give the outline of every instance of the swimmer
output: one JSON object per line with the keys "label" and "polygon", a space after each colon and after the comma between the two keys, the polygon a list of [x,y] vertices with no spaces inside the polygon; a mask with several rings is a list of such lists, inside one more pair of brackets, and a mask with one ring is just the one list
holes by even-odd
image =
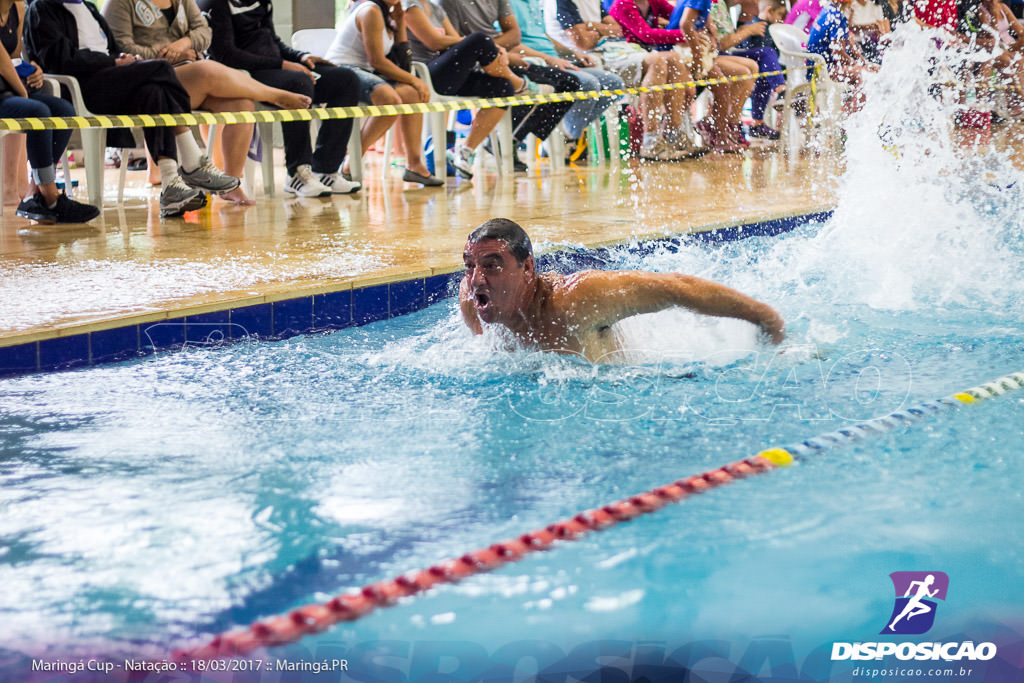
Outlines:
{"label": "swimmer", "polygon": [[[921,602],[923,597],[933,597],[940,591],[937,587],[933,592],[928,589],[934,583],[935,579],[934,575],[930,574],[922,581],[915,581],[910,583],[904,597],[910,597],[904,608],[888,627],[889,631],[895,631],[894,627],[899,621],[905,617],[907,621],[916,616],[930,612],[932,608],[928,605]],[[911,596],[912,591],[915,595]]]}
{"label": "swimmer", "polygon": [[623,318],[679,306],[704,315],[738,318],[756,324],[772,343],[780,344],[785,336],[783,319],[774,309],[723,285],[688,275],[631,271],[587,271],[569,275],[536,272],[530,239],[519,225],[508,219],[496,218],[484,223],[471,233],[464,249],[465,274],[460,287],[460,305],[464,322],[474,334],[483,334],[483,323],[504,325],[519,341],[551,351],[579,354],[593,362],[618,349],[610,327]]}

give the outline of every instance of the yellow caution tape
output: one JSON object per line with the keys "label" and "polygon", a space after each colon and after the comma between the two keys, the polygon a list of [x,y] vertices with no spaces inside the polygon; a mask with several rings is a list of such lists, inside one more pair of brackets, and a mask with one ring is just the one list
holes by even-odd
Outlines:
{"label": "yellow caution tape", "polygon": [[734,76],[636,88],[555,93],[545,95],[533,94],[499,98],[484,98],[392,105],[376,105],[352,107],[330,107],[295,110],[266,110],[245,112],[164,114],[154,115],[108,115],[85,117],[0,118],[0,130],[13,131],[26,131],[52,129],[117,128],[209,125],[218,124],[286,122],[356,118],[453,111],[467,109],[481,109],[594,99],[605,97],[620,97],[626,95],[669,91],[693,87],[710,86],[785,74],[785,70],[742,76]]}

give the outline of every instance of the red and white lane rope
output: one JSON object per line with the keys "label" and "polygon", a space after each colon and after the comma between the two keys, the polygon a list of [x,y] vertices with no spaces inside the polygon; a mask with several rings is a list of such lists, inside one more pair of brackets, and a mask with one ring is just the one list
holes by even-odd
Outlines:
{"label": "red and white lane rope", "polygon": [[296,609],[285,615],[273,617],[257,622],[247,629],[222,633],[206,644],[174,651],[172,659],[182,661],[244,656],[258,649],[283,645],[323,631],[339,622],[357,620],[379,608],[393,605],[400,599],[424,592],[439,584],[453,583],[518,560],[531,553],[549,549],[558,541],[570,541],[656,511],[665,506],[743,478],[791,465],[795,461],[844,446],[872,435],[890,431],[953,408],[1000,396],[1010,391],[1024,388],[1024,372],[1012,374],[953,395],[919,405],[782,448],[770,448],[753,457],[666,485],[599,508],[586,511],[546,527],[416,572],[366,586],[357,592],[340,595],[322,604],[311,604]]}
{"label": "red and white lane rope", "polygon": [[244,656],[257,649],[281,645],[296,641],[307,635],[318,633],[341,621],[354,621],[381,607],[393,605],[397,600],[426,591],[439,584],[454,583],[473,575],[489,571],[534,552],[550,549],[555,542],[577,540],[592,531],[598,531],[658,510],[665,506],[736,480],[790,464],[793,459],[787,455],[779,456],[769,452],[669,484],[596,509],[589,510],[543,528],[410,574],[365,586],[359,592],[339,595],[324,603],[307,605],[282,616],[273,617],[253,624],[250,628],[220,634],[206,645],[175,651],[172,656],[176,661]]}

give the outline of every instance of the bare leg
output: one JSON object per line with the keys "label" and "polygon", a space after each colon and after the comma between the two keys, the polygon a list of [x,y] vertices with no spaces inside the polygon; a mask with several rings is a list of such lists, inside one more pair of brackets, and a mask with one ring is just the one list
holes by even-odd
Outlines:
{"label": "bare leg", "polygon": [[[668,96],[666,103],[671,127],[678,131],[681,127],[684,114],[688,115],[690,107],[695,99],[696,91],[692,86],[672,91]],[[674,83],[689,82],[691,78],[690,70],[681,56],[672,52],[668,58],[668,65],[667,82]]]}
{"label": "bare leg", "polygon": [[148,181],[151,186],[161,186],[162,181],[158,167],[156,162],[150,154],[147,148],[146,152],[147,160]]}
{"label": "bare leg", "polygon": [[[712,125],[716,132],[720,133],[726,130],[727,128],[730,107],[731,91],[730,85],[724,83],[709,86],[712,93],[712,104],[710,110],[710,116]],[[723,77],[723,74],[717,63],[708,71],[707,79],[719,79]]]}
{"label": "bare leg", "polygon": [[[252,137],[254,124],[223,125],[221,139],[221,148],[224,160],[223,170],[229,175],[239,178],[243,177],[246,158]],[[214,112],[226,112],[253,111],[255,107],[251,99],[228,99],[210,96],[202,104],[202,108]],[[223,200],[232,201],[238,205],[252,205],[256,203],[246,196],[240,184],[235,190],[218,196]]]}
{"label": "bare leg", "polygon": [[[755,79],[749,79],[729,84],[729,91],[727,99],[728,112],[727,113],[728,123],[733,124],[739,123],[744,102],[748,99],[756,83]],[[753,60],[731,56],[720,56],[715,62],[725,76],[746,76],[758,73],[757,63]]]}
{"label": "bare leg", "polygon": [[306,96],[267,86],[254,79],[244,72],[211,60],[205,60],[180,66],[175,69],[176,74],[190,96],[193,108],[198,108],[210,95],[227,99],[237,99],[241,98],[270,103],[284,109],[302,109],[310,107],[311,100]]}
{"label": "bare leg", "polygon": [[515,91],[521,90],[524,84],[523,79],[510,70],[508,63],[507,58],[503,59],[499,57],[487,65],[480,67],[487,75],[508,80],[512,83]]}
{"label": "bare leg", "polygon": [[[659,129],[659,121],[664,101],[664,93],[645,93],[640,96],[639,104],[645,127],[645,132],[654,133]],[[652,53],[644,58],[644,74],[642,85],[646,87],[665,84],[668,73],[668,67],[667,60],[663,53]]]}
{"label": "bare leg", "polygon": [[[422,136],[422,128],[423,118],[422,114],[407,114],[400,117],[399,122],[406,154],[406,167],[413,172],[423,176],[431,175],[423,161],[420,143]],[[395,91],[404,103],[418,103],[422,101],[416,90],[407,84],[402,83],[395,86]]]}
{"label": "bare leg", "polygon": [[[3,189],[3,205],[17,204],[31,188],[27,170],[28,166],[25,139],[24,134],[7,134],[0,143],[5,146],[4,165],[3,171],[5,180],[5,185]],[[28,197],[33,193],[29,192]]]}
{"label": "bare leg", "polygon": [[[362,149],[363,155],[379,139],[383,136],[386,132],[396,121],[399,116],[382,116],[366,118],[361,132],[362,140]],[[381,85],[371,92],[371,103],[375,105],[396,105],[401,103],[401,98],[392,86],[386,85]]]}
{"label": "bare leg", "polygon": [[498,124],[504,115],[505,110],[500,108],[480,109],[473,119],[465,145],[471,149],[476,149]]}

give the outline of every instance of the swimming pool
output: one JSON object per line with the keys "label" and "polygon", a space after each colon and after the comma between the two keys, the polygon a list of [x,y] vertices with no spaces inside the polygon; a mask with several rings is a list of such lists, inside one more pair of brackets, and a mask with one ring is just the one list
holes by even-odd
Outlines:
{"label": "swimming pool", "polygon": [[[760,347],[748,326],[668,312],[633,320],[620,331],[632,352],[626,364],[593,365],[571,358],[504,348],[499,339],[469,337],[450,298],[414,314],[336,333],[214,348],[192,348],[116,365],[0,381],[0,639],[5,647],[0,677],[16,679],[38,658],[153,657],[186,643],[533,530],[577,512],[786,444],[1024,369],[1024,303],[1019,266],[1024,243],[1018,173],[1001,159],[987,158],[983,174],[969,163],[919,170],[912,144],[898,158],[875,146],[857,147],[855,130],[844,198],[831,221],[781,235],[717,244],[685,241],[598,254],[600,267],[682,271],[713,278],[776,305],[790,324],[783,353]],[[970,675],[931,676],[929,680],[1020,680],[1012,645],[1021,639],[1024,503],[1019,481],[1024,395],[1012,394],[728,487],[421,597],[269,653],[266,662],[348,661],[348,676],[335,667],[326,675],[345,680],[508,680],[541,671],[543,680],[572,680],[599,669],[610,679],[676,680],[684,666],[699,679],[850,680],[855,662],[830,662],[833,642],[877,640],[893,608],[894,571],[945,571],[951,586],[927,640],[993,640],[1001,655]],[[293,680],[277,670],[240,674],[239,680]],[[857,152],[870,157],[871,173],[857,163]]]}
{"label": "swimming pool", "polygon": [[[842,232],[842,213],[827,226],[713,246],[695,243],[665,244],[642,256],[627,247],[604,254],[607,267],[679,270],[712,276],[778,304],[790,324],[785,354],[759,347],[747,326],[670,312],[632,321],[624,336],[644,348],[631,365],[599,365],[527,350],[505,351],[462,330],[451,298],[410,316],[327,335],[186,351],[86,371],[33,376],[3,381],[3,574],[6,641],[17,651],[133,653],[143,644],[165,647],[233,627],[523,533],[575,513],[796,440],[939,396],[1024,367],[1020,297],[982,301],[961,282],[956,295],[925,291],[899,312],[840,297],[844,280],[815,270],[814,253]],[[1022,433],[1021,395],[994,402],[886,435],[789,470],[744,482],[366,618],[294,645],[307,655],[379,641],[448,643],[492,653],[517,640],[539,641],[547,655],[599,640],[653,641],[671,649],[711,635],[738,644],[783,634],[798,661],[830,641],[863,639],[885,625],[892,570],[945,570],[958,597],[942,607],[947,624],[1014,622],[1021,610],[1022,497],[1016,478]],[[803,258],[799,273],[770,280],[764,271]]]}

